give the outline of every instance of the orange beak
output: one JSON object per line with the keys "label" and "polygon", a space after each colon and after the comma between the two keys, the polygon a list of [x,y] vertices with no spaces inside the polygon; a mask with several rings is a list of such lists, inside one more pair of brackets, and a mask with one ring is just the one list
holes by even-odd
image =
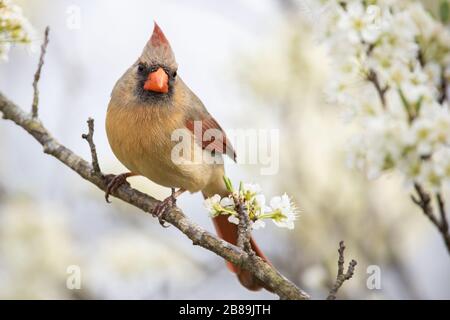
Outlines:
{"label": "orange beak", "polygon": [[144,89],[150,91],[162,93],[167,93],[169,88],[168,87],[168,76],[164,70],[160,66],[156,71],[149,73],[148,77],[144,85]]}

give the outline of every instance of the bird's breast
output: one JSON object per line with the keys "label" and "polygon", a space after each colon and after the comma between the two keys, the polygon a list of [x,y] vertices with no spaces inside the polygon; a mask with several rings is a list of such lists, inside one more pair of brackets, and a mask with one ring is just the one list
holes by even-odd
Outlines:
{"label": "bird's breast", "polygon": [[201,190],[209,179],[209,167],[201,164],[181,164],[173,159],[172,150],[177,142],[172,140],[172,135],[175,130],[184,128],[184,118],[182,114],[175,111],[158,107],[131,105],[124,106],[116,105],[111,101],[108,110],[106,120],[106,129],[109,142],[112,149],[117,158],[132,172],[142,175],[159,184],[168,187],[177,187],[186,189],[193,192]]}

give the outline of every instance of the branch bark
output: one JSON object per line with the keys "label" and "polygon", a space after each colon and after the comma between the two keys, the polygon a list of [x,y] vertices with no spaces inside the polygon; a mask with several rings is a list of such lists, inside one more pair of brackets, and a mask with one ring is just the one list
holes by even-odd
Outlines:
{"label": "branch bark", "polygon": [[38,83],[39,82],[41,75],[41,71],[44,63],[44,59],[49,40],[49,27],[47,26],[45,30],[44,37],[44,41],[41,46],[41,52],[37,70],[36,71],[34,77],[33,83],[33,87],[34,95],[33,93],[32,112],[32,116],[37,119],[38,113],[39,96]]}
{"label": "branch bark", "polygon": [[244,250],[247,253],[251,255],[256,255],[252,249],[250,241],[251,236],[250,223],[249,218],[244,210],[243,204],[243,200],[238,197],[239,196],[234,196],[234,203],[235,201],[237,211],[239,215],[238,233],[237,246]]}
{"label": "branch bark", "polygon": [[345,264],[344,256],[345,246],[343,241],[340,241],[339,245],[338,254],[339,254],[338,261],[338,271],[335,283],[329,293],[327,300],[336,300],[336,295],[338,291],[345,281],[352,279],[357,262],[353,258],[349,264],[346,274],[344,272],[344,262]]}
{"label": "branch bark", "polygon": [[389,88],[388,86],[381,87],[381,85],[379,81],[378,76],[374,70],[369,70],[369,72],[367,76],[367,80],[373,84],[376,90],[382,104],[383,108],[386,108],[386,93]]}
{"label": "branch bark", "polygon": [[96,148],[93,138],[94,132],[94,119],[90,118],[87,120],[88,128],[88,133],[86,134],[82,134],[82,138],[86,140],[88,143],[90,148],[91,154],[92,164],[94,173],[99,174],[101,174],[101,170],[99,164]]}

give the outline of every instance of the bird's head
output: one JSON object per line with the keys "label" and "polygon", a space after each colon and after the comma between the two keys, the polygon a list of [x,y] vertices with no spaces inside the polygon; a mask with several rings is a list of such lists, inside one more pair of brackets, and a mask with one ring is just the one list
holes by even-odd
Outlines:
{"label": "bird's head", "polygon": [[155,21],[153,32],[151,37],[144,48],[142,54],[133,66],[131,71],[135,73],[136,80],[136,91],[139,97],[143,99],[165,99],[173,93],[173,89],[177,78],[177,64],[172,50],[168,41],[159,26]]}

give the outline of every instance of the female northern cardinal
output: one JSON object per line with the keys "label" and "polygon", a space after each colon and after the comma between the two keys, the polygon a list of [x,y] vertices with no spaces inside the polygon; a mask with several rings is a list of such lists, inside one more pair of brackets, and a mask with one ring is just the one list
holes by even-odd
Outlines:
{"label": "female northern cardinal", "polygon": [[[224,132],[199,99],[185,84],[177,74],[177,64],[170,45],[159,27],[155,22],[153,33],[139,58],[124,74],[117,82],[112,92],[106,119],[106,129],[109,142],[114,154],[131,171],[115,176],[109,183],[106,198],[131,176],[141,175],[161,185],[172,188],[172,195],[159,204],[153,213],[159,217],[169,207],[175,205],[176,197],[187,190],[191,193],[201,191],[206,198],[217,194],[227,197],[228,193],[223,179],[224,169],[223,163],[195,162],[186,155],[181,162],[172,160],[172,150],[177,142],[171,139],[172,133],[179,128],[188,132],[192,141],[192,151],[199,151],[204,159],[221,158],[223,154],[227,154],[235,160],[235,153]],[[216,230],[220,237],[235,245],[237,240],[237,226],[228,222],[227,217],[222,214],[213,219]],[[258,290],[262,288],[260,281],[247,272],[228,262],[228,267],[237,274],[241,283],[250,290]],[[217,129],[223,138],[210,141],[203,141],[202,136],[208,129]],[[253,250],[261,257],[267,260],[252,239]],[[195,123],[201,123],[200,135],[195,132]],[[215,154],[210,153],[215,149]]]}

